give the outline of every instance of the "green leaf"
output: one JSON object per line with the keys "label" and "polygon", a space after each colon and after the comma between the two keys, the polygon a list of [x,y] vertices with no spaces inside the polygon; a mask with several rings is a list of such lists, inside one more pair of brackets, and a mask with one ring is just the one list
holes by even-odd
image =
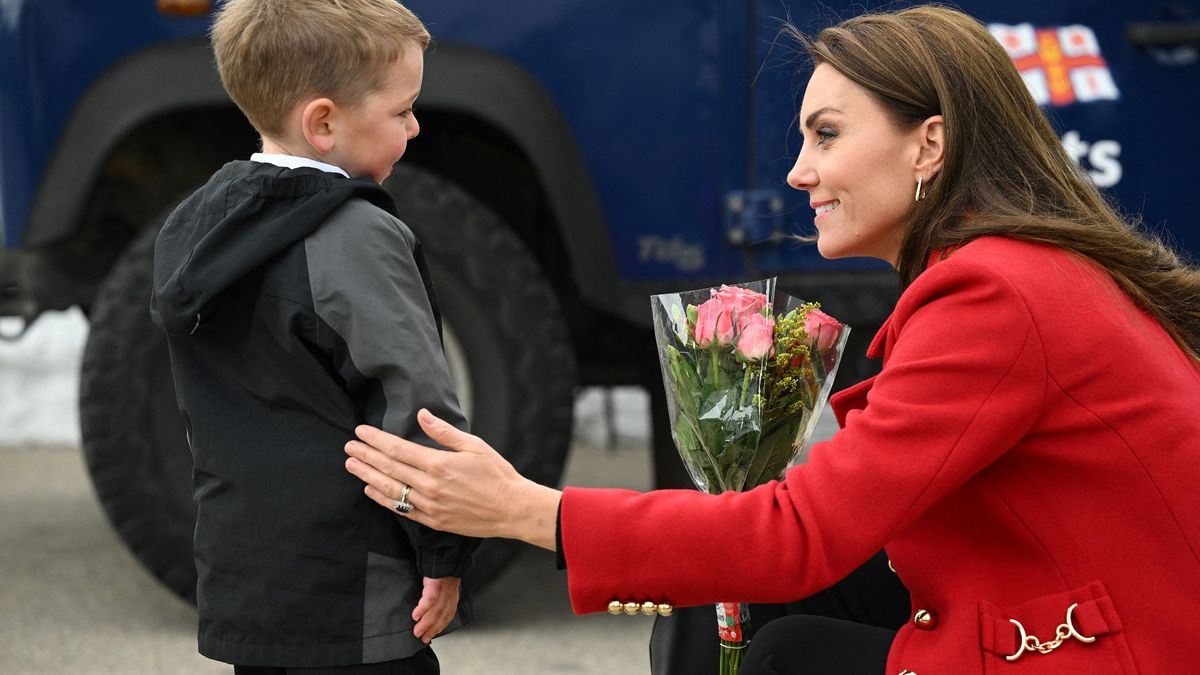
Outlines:
{"label": "green leaf", "polygon": [[806,415],[788,417],[764,434],[758,450],[747,476],[745,489],[750,489],[777,478],[794,456],[796,451],[795,444]]}

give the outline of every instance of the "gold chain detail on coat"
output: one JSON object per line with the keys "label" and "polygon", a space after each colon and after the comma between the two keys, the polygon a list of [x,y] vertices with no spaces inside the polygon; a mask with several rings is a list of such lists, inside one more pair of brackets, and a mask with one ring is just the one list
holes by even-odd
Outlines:
{"label": "gold chain detail on coat", "polygon": [[1058,648],[1068,639],[1072,637],[1086,643],[1094,642],[1096,638],[1084,636],[1078,632],[1073,623],[1073,612],[1079,604],[1075,603],[1067,608],[1065,623],[1059,625],[1056,629],[1054,640],[1043,642],[1036,636],[1028,634],[1022,624],[1013,618],[1008,620],[1017,627],[1020,633],[1020,641],[1018,649],[1014,654],[1005,657],[1007,661],[1015,661],[1027,651],[1036,651],[1042,654],[1047,654]]}

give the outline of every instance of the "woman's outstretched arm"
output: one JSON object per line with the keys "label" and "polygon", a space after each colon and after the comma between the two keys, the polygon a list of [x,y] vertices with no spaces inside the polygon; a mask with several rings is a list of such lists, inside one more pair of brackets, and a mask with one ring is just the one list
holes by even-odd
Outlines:
{"label": "woman's outstretched arm", "polygon": [[370,498],[392,510],[404,494],[404,486],[412,486],[405,497],[415,508],[403,516],[438,530],[476,537],[500,537],[520,540],[552,551],[556,549],[557,512],[562,492],[524,478],[513,466],[482,439],[457,429],[422,408],[417,417],[421,427],[432,440],[451,451],[447,452],[417,444],[371,426],[356,427],[357,440],[345,445],[347,470],[368,484],[364,491]]}

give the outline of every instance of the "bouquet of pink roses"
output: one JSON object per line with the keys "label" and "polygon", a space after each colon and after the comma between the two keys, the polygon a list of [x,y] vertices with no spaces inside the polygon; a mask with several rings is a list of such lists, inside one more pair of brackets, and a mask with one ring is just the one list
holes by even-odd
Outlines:
{"label": "bouquet of pink roses", "polygon": [[[776,279],[772,279],[652,297],[652,310],[674,440],[691,478],[700,490],[715,494],[733,490],[745,490],[780,477],[810,437],[830,391],[850,329],[821,311],[818,305],[782,295],[774,301]],[[743,603],[718,603],[717,610],[721,647],[720,675],[733,675],[741,665],[749,615]]]}

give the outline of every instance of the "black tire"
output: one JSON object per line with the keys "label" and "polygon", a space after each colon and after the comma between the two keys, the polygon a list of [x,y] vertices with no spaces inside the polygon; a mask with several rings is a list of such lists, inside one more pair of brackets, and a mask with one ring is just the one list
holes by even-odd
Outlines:
{"label": "black tire", "polygon": [[[488,441],[526,477],[549,486],[559,485],[572,432],[574,390],[577,380],[574,355],[563,313],[550,283],[521,241],[488,209],[450,181],[417,167],[399,164],[385,186],[396,200],[400,216],[422,241],[441,308],[450,352],[455,337],[463,348],[471,386],[471,398],[463,403],[471,412],[472,432]],[[481,545],[469,584],[478,587],[495,576],[520,549],[514,541],[490,540]]]}
{"label": "black tire", "polygon": [[191,487],[191,458],[174,391],[165,336],[151,323],[149,308],[155,226],[140,234],[120,257],[96,295],[91,314],[91,326],[82,363],[80,399],[80,418],[84,453],[92,481],[102,508],[128,549],[160,581],[179,596],[194,602],[196,574],[193,559],[192,539],[195,510]]}
{"label": "black tire", "polygon": [[[473,431],[493,444],[525,476],[551,486],[560,482],[572,428],[575,364],[566,325],[552,288],[520,241],[487,209],[456,186],[423,170],[399,166],[387,186],[396,198],[403,218],[419,235],[426,251],[448,333],[458,337],[469,372]],[[143,232],[122,255],[96,296],[82,370],[80,405],[84,452],[97,496],[110,522],[137,560],[178,596],[194,601],[196,583],[191,540],[196,510],[191,495],[191,460],[171,380],[166,340],[148,317],[155,227]],[[480,549],[468,585],[478,588],[497,575],[519,550],[513,542],[488,541]]]}

